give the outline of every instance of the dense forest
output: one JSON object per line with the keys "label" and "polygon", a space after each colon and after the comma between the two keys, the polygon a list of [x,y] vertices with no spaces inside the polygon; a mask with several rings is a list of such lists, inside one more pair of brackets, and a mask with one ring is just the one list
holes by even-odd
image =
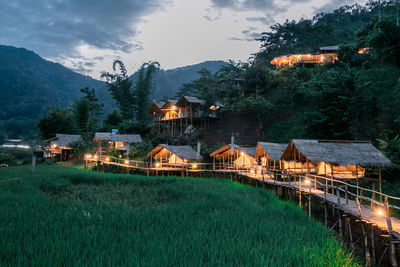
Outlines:
{"label": "dense forest", "polygon": [[[211,103],[217,100],[224,104],[226,112],[247,113],[250,119],[258,121],[263,133],[263,139],[275,142],[287,142],[292,138],[304,138],[370,140],[384,151],[396,165],[391,172],[399,172],[400,159],[400,31],[396,14],[396,7],[391,2],[383,2],[381,6],[372,1],[363,6],[355,5],[342,7],[330,13],[322,13],[309,20],[287,21],[282,24],[275,24],[259,38],[260,50],[247,62],[232,62],[222,65],[216,74],[204,68],[198,71],[199,78],[183,84],[176,93],[177,97],[183,95],[194,95]],[[107,79],[107,86],[111,96],[116,102],[117,108],[105,114],[104,120],[100,123],[95,114],[101,113],[101,105],[97,99],[94,90],[85,89],[83,98],[66,110],[52,110],[48,115],[41,118],[39,125],[41,136],[47,138],[56,132],[79,133],[90,138],[95,130],[108,131],[116,127],[123,133],[140,133],[147,140],[158,138],[149,126],[150,118],[146,112],[149,108],[154,76],[157,74],[158,63],[154,62],[143,63],[134,82],[129,78],[122,61],[116,61],[113,65],[115,73],[106,73],[102,76]],[[311,68],[298,66],[289,67],[276,71],[270,64],[271,59],[278,55],[316,52],[320,46],[339,45],[339,61],[333,64],[317,65]],[[359,48],[369,48],[368,53],[362,55],[357,52]],[[236,77],[241,77],[244,82],[242,86],[238,86]]]}

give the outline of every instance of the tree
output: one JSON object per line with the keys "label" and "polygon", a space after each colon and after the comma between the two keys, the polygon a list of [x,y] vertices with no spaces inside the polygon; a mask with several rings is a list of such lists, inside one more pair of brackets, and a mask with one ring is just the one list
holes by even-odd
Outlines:
{"label": "tree", "polygon": [[74,114],[77,132],[85,137],[89,132],[89,122],[90,104],[86,97],[75,102],[74,107]]}
{"label": "tree", "polygon": [[371,53],[375,60],[383,64],[395,64],[400,67],[400,26],[397,26],[394,17],[389,17],[383,16],[380,22],[376,19],[372,20],[372,21],[364,26],[357,34],[357,43],[358,47],[365,47],[370,49],[369,53]]}
{"label": "tree", "polygon": [[103,122],[103,130],[106,131],[111,131],[111,129],[118,129],[121,124],[122,122],[123,124],[124,119],[119,109],[114,109],[110,112],[108,112]]}
{"label": "tree", "polygon": [[120,110],[122,115],[124,119],[129,120],[133,119],[135,115],[135,93],[133,88],[133,84],[127,75],[127,72],[125,66],[122,61],[118,60],[114,60],[113,65],[113,70],[116,72],[119,67],[119,73],[113,73],[103,72],[100,77],[106,80],[108,89],[111,94],[112,98],[116,100],[117,105]]}
{"label": "tree", "polygon": [[54,137],[56,133],[71,134],[75,134],[75,120],[74,113],[69,109],[56,108],[51,110],[47,115],[40,117],[37,126],[39,129],[39,133],[42,138],[47,139]]}
{"label": "tree", "polygon": [[152,84],[152,80],[156,71],[159,67],[159,62],[149,62],[142,64],[138,72],[138,78],[135,84],[135,93],[137,102],[136,103],[136,119],[139,124],[147,124],[149,119],[148,111],[150,106],[150,101],[149,97],[151,93]]}
{"label": "tree", "polygon": [[86,87],[79,90],[86,95],[83,98],[87,100],[89,105],[89,116],[88,129],[90,132],[94,132],[96,127],[98,123],[98,121],[97,117],[103,114],[102,113],[101,111],[104,105],[103,103],[99,103],[99,101],[95,94],[95,89],[91,89],[88,87]]}

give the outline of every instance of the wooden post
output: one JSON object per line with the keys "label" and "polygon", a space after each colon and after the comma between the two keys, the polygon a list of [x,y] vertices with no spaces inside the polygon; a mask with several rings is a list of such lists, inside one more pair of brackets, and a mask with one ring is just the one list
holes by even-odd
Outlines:
{"label": "wooden post", "polygon": [[382,178],[381,171],[381,167],[379,167],[379,188],[380,198],[380,202],[382,202]]}
{"label": "wooden post", "polygon": [[337,209],[338,217],[339,233],[339,237],[342,241],[343,240],[343,236],[342,221],[341,216],[340,209]]}
{"label": "wooden post", "polygon": [[352,236],[351,223],[351,222],[349,218],[347,217],[346,217],[348,228],[349,236],[350,246],[353,250],[354,248],[353,240]]}
{"label": "wooden post", "polygon": [[[372,184],[372,188],[373,192],[372,194],[372,198],[374,201],[376,197],[375,192],[375,183],[373,180]],[[373,206],[373,201],[371,201],[371,209]]]}
{"label": "wooden post", "polygon": [[376,264],[376,257],[375,244],[374,229],[372,225],[371,227],[371,235],[370,233],[371,240],[371,244],[372,258],[371,260],[372,266],[375,266]]}
{"label": "wooden post", "polygon": [[389,197],[385,196],[385,204],[384,202],[385,209],[386,219],[388,230],[390,242],[390,257],[392,266],[398,266],[396,253],[396,249],[395,245],[393,241],[393,233],[392,225],[389,212],[388,202],[388,198]]}
{"label": "wooden post", "polygon": [[338,204],[340,206],[341,205],[340,196],[339,186],[337,184],[336,186],[336,192]]}
{"label": "wooden post", "polygon": [[332,195],[334,195],[334,191],[333,180],[334,175],[333,174],[333,166],[334,165],[330,164],[331,168],[331,183],[332,191]]}
{"label": "wooden post", "polygon": [[362,233],[364,240],[364,245],[366,261],[366,266],[370,267],[371,265],[371,258],[368,245],[368,237],[364,228],[364,224],[362,223],[361,222],[361,227]]}
{"label": "wooden post", "polygon": [[35,167],[36,163],[36,156],[33,152],[32,157],[31,172],[31,176],[34,176]]}
{"label": "wooden post", "polygon": [[213,171],[215,171],[215,155],[213,158]]}
{"label": "wooden post", "polygon": [[328,216],[327,207],[327,203],[325,200],[324,207],[324,211],[325,225],[326,227],[328,224]]}
{"label": "wooden post", "polygon": [[308,209],[309,217],[311,217],[311,184],[310,182],[309,189],[308,204]]}

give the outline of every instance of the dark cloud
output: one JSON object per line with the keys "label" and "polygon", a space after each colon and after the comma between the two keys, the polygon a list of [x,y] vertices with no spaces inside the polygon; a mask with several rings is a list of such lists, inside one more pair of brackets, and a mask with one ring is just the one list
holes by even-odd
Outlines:
{"label": "dark cloud", "polygon": [[33,50],[46,57],[74,56],[75,48],[80,45],[87,45],[102,49],[111,49],[126,52],[136,49],[142,49],[141,45],[132,41],[137,31],[135,26],[143,16],[151,13],[163,7],[169,0],[116,0],[112,1],[106,0],[41,0],[37,1],[27,0],[18,0],[14,1],[2,1],[0,12],[0,24],[2,29],[0,33],[0,43],[26,47]]}
{"label": "dark cloud", "polygon": [[221,11],[219,10],[216,11],[209,8],[208,7],[205,11],[205,15],[203,16],[206,20],[210,21],[214,21],[219,19],[221,15]]}
{"label": "dark cloud", "polygon": [[257,31],[258,29],[254,27],[250,27],[240,33],[242,33],[243,37],[233,37],[227,38],[227,40],[240,41],[245,41],[249,42],[254,41],[262,35]]}
{"label": "dark cloud", "polygon": [[[287,10],[287,7],[282,7],[282,1],[276,0],[211,0],[213,7],[221,8],[221,9],[225,8],[229,8],[238,11],[260,11],[262,12],[267,10],[270,11],[279,12]],[[303,2],[308,2],[311,0],[288,0],[283,2],[287,4]]]}
{"label": "dark cloud", "polygon": [[257,17],[250,17],[246,18],[247,21],[252,22],[258,22],[268,25],[273,24],[275,21],[273,17],[271,16],[259,16]]}

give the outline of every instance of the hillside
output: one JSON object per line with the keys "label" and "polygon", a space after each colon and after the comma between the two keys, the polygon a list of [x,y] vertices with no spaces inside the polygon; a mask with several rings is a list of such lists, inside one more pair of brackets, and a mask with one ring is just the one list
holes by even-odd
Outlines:
{"label": "hillside", "polygon": [[22,48],[17,48],[9,46],[0,46],[0,57],[2,60],[0,64],[0,91],[2,96],[0,99],[0,126],[2,130],[6,132],[9,137],[32,135],[36,134],[36,123],[38,116],[47,112],[50,108],[57,107],[66,107],[75,99],[81,96],[80,89],[86,86],[95,88],[100,99],[105,100],[108,94],[102,82],[77,73],[59,64],[45,60],[33,52]]}
{"label": "hillside", "polygon": [[[204,68],[208,70],[214,74],[219,70],[221,66],[228,64],[223,61],[206,61],[201,63],[178,68],[167,70],[162,69],[158,71],[154,78],[153,83],[152,99],[170,98],[174,96],[178,90],[184,83],[188,83],[194,80],[199,78],[201,76],[196,72]],[[131,77],[132,80],[135,81],[138,73],[134,73]]]}
{"label": "hillside", "polygon": [[[49,109],[56,107],[67,107],[76,99],[82,96],[80,89],[87,86],[95,89],[100,102],[105,103],[105,112],[111,109],[113,104],[108,91],[103,82],[75,72],[59,64],[45,60],[35,53],[26,49],[0,45],[0,56],[2,60],[0,64],[0,92],[2,96],[0,100],[0,134],[6,134],[9,138],[24,137],[34,137],[37,131],[36,124],[39,116],[48,112]],[[204,67],[215,73],[223,63],[223,61],[209,61],[198,64],[170,70],[160,70],[154,80],[154,87],[153,98],[172,97],[181,85],[199,77],[197,71]],[[137,73],[131,76],[134,81]]]}

